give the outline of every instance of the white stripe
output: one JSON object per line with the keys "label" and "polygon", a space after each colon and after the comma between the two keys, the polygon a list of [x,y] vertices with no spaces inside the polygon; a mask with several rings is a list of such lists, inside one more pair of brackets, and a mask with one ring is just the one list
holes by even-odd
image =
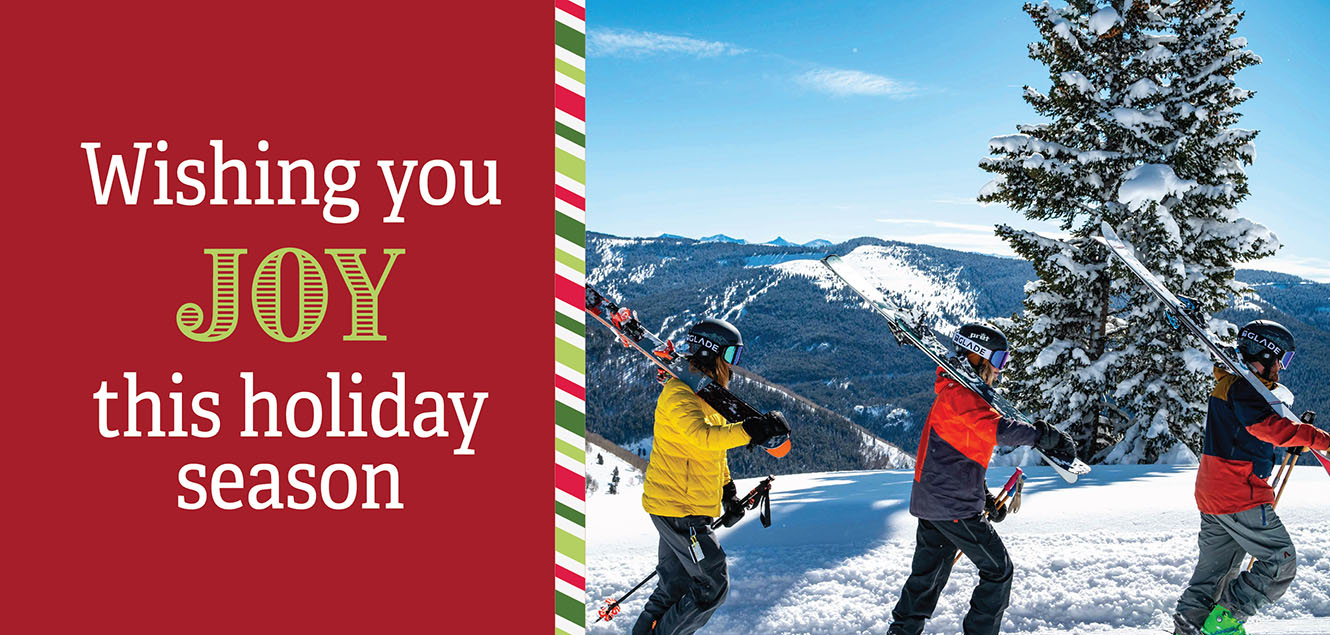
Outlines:
{"label": "white stripe", "polygon": [[555,15],[556,21],[563,23],[567,26],[572,27],[580,33],[585,33],[586,29],[585,21],[574,16],[560,9],[556,8]]}
{"label": "white stripe", "polygon": [[555,247],[584,262],[585,262],[585,248],[576,244],[561,236],[555,235]]}
{"label": "white stripe", "polygon": [[586,150],[581,146],[556,134],[554,135],[556,148],[564,151],[584,161],[586,160]]}
{"label": "white stripe", "polygon": [[560,529],[585,540],[585,529],[572,521],[556,514],[555,519],[556,528]]}
{"label": "white stripe", "polygon": [[580,272],[560,262],[556,261],[555,266],[555,273],[579,285],[585,285],[584,275]]}
{"label": "white stripe", "polygon": [[585,629],[582,627],[573,623],[555,613],[555,628],[561,631],[568,633],[568,635],[585,635]]}
{"label": "white stripe", "polygon": [[585,513],[585,505],[584,501],[556,488],[555,501],[561,503],[580,513]]}
{"label": "white stripe", "polygon": [[585,211],[570,203],[556,197],[555,202],[555,207],[557,211],[573,219],[585,224]]}
{"label": "white stripe", "polygon": [[563,61],[585,72],[586,68],[585,58],[556,45],[555,54],[556,59]]}
{"label": "white stripe", "polygon": [[585,198],[585,185],[576,181],[573,179],[560,173],[556,169],[555,176],[555,180],[556,184],[564,188],[581,197]]}
{"label": "white stripe", "polygon": [[556,325],[555,330],[555,334],[558,339],[575,346],[580,350],[585,350],[585,338],[561,326]]}
{"label": "white stripe", "polygon": [[579,81],[564,74],[556,70],[555,73],[555,79],[556,85],[561,86],[584,98],[586,95],[586,88],[584,84]]}
{"label": "white stripe", "polygon": [[575,383],[580,386],[585,387],[585,375],[556,362],[555,365],[555,371],[557,375]]}
{"label": "white stripe", "polygon": [[555,303],[556,312],[560,313],[577,321],[584,324],[586,323],[584,309],[573,306],[561,300],[556,298]]}
{"label": "white stripe", "polygon": [[570,0],[572,3],[580,7],[585,8],[586,4],[585,0]]}
{"label": "white stripe", "polygon": [[585,447],[586,442],[584,438],[576,433],[556,424],[556,438],[566,442],[577,447]]}
{"label": "white stripe", "polygon": [[577,575],[585,578],[587,570],[585,565],[566,555],[556,551],[555,560],[555,564],[564,568]]}
{"label": "white stripe", "polygon": [[585,412],[585,402],[582,400],[561,390],[556,388],[555,395],[556,401],[560,402],[581,412]]}
{"label": "white stripe", "polygon": [[556,458],[555,463],[564,467],[577,474],[582,474],[585,478],[585,465],[573,458],[557,451],[555,452]]}
{"label": "white stripe", "polygon": [[555,119],[557,123],[561,123],[566,126],[582,134],[586,135],[586,126],[584,121],[575,117],[556,108],[555,111]]}
{"label": "white stripe", "polygon": [[586,603],[586,595],[585,591],[563,580],[555,577],[555,590],[573,598],[584,604]]}

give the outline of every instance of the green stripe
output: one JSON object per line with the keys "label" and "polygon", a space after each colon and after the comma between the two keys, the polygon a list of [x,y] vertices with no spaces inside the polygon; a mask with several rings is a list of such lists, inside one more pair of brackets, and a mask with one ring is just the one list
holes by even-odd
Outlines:
{"label": "green stripe", "polygon": [[556,321],[556,325],[560,326],[580,336],[585,336],[585,324],[584,324],[569,316],[563,314],[556,311],[555,315]]}
{"label": "green stripe", "polygon": [[556,21],[556,44],[560,47],[565,49],[581,57],[585,57],[585,35],[572,27]]}
{"label": "green stripe", "polygon": [[585,542],[580,538],[574,535],[556,527],[556,551],[581,563],[585,564]]}
{"label": "green stripe", "polygon": [[581,83],[585,84],[585,71],[563,60],[556,58],[555,62],[556,70],[564,75]]}
{"label": "green stripe", "polygon": [[562,593],[556,593],[556,614],[580,626],[584,626],[585,614],[586,607],[581,603]]}
{"label": "green stripe", "polygon": [[556,439],[556,450],[563,454],[580,462],[585,464],[585,450],[560,439]]}
{"label": "green stripe", "polygon": [[562,250],[556,249],[556,261],[569,267],[580,273],[585,274],[585,263],[580,259]]}
{"label": "green stripe", "polygon": [[556,401],[555,406],[556,411],[555,416],[555,420],[557,425],[574,433],[579,436],[585,436],[585,415],[571,407],[561,402]]}
{"label": "green stripe", "polygon": [[572,344],[556,338],[556,361],[580,373],[585,374],[585,354],[583,350]]}
{"label": "green stripe", "polygon": [[556,171],[574,180],[579,183],[585,183],[585,161],[561,149],[556,148]]}
{"label": "green stripe", "polygon": [[566,125],[556,121],[556,134],[582,147],[585,147],[585,134],[579,132]]}
{"label": "green stripe", "polygon": [[572,635],[566,631],[563,630],[556,627],[555,631],[556,635]]}
{"label": "green stripe", "polygon": [[580,526],[585,526],[585,515],[570,507],[556,501],[556,514],[576,523]]}
{"label": "green stripe", "polygon": [[581,247],[585,247],[585,225],[581,222],[566,215],[561,212],[556,212],[555,227],[556,235],[560,236]]}

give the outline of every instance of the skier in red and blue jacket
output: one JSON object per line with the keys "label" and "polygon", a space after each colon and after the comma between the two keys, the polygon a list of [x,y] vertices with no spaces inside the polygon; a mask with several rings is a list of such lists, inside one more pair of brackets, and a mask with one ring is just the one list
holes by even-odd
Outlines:
{"label": "skier in red and blue jacket", "polygon": [[[1217,367],[1214,372],[1217,382],[1209,400],[1203,449],[1194,494],[1201,516],[1198,562],[1188,586],[1179,599],[1174,616],[1176,635],[1240,635],[1246,632],[1241,624],[1265,604],[1278,600],[1292,583],[1296,569],[1296,553],[1289,535],[1273,508],[1274,491],[1265,480],[1271,475],[1276,458],[1274,447],[1310,447],[1316,450],[1330,449],[1330,435],[1310,425],[1282,418],[1250,383]],[[1291,333],[1277,322],[1258,320],[1243,326],[1239,333],[1239,351],[1244,361],[1267,387],[1275,388],[1281,369],[1287,369],[1296,347]],[[1239,572],[1245,554],[1251,554],[1256,560],[1250,571]]]}
{"label": "skier in red and blue jacket", "polygon": [[[975,392],[950,378],[939,368],[935,385],[936,396],[919,443],[909,512],[919,518],[911,572],[892,614],[891,635],[919,635],[935,608],[940,594],[947,581],[958,549],[978,567],[980,580],[971,597],[970,607],[963,624],[966,635],[998,634],[1003,613],[1008,605],[1014,569],[1004,545],[990,524],[1004,519],[1006,508],[998,509],[985,484],[986,470],[995,446],[1033,445],[1058,456],[1075,457],[1075,445],[1069,435],[1045,423],[1030,424],[1004,418]],[[959,351],[981,378],[991,386],[1010,357],[1006,338],[999,330],[982,324],[964,324],[952,337]]]}

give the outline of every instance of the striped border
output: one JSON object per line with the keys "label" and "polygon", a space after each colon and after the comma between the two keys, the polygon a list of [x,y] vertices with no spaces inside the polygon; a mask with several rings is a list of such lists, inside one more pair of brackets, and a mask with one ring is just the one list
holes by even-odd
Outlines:
{"label": "striped border", "polygon": [[585,113],[585,0],[555,0],[555,149],[555,223],[554,253],[555,283],[555,469],[555,580],[555,634],[582,635],[586,627],[585,470]]}

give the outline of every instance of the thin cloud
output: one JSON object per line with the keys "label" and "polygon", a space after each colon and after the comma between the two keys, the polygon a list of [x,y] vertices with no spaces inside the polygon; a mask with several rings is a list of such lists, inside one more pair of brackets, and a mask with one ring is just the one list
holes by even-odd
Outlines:
{"label": "thin cloud", "polygon": [[1297,276],[1319,282],[1330,282],[1330,261],[1317,258],[1290,256],[1274,256],[1243,264],[1238,268],[1271,271]]}
{"label": "thin cloud", "polygon": [[636,57],[652,55],[684,55],[702,58],[739,55],[749,51],[731,43],[627,29],[592,29],[588,38],[588,49],[591,57]]}
{"label": "thin cloud", "polygon": [[855,70],[825,68],[805,72],[797,76],[797,80],[806,87],[835,96],[885,96],[895,98],[904,98],[914,96],[919,90],[914,84],[871,73]]}
{"label": "thin cloud", "polygon": [[925,225],[937,228],[950,229],[971,232],[981,232],[990,234],[994,233],[995,225],[985,225],[967,224],[926,219],[877,218],[877,222],[892,224],[904,224]]}
{"label": "thin cloud", "polygon": [[974,197],[964,198],[954,197],[956,198],[944,198],[934,199],[930,202],[939,204],[956,205],[973,205],[977,206],[980,205]]}

